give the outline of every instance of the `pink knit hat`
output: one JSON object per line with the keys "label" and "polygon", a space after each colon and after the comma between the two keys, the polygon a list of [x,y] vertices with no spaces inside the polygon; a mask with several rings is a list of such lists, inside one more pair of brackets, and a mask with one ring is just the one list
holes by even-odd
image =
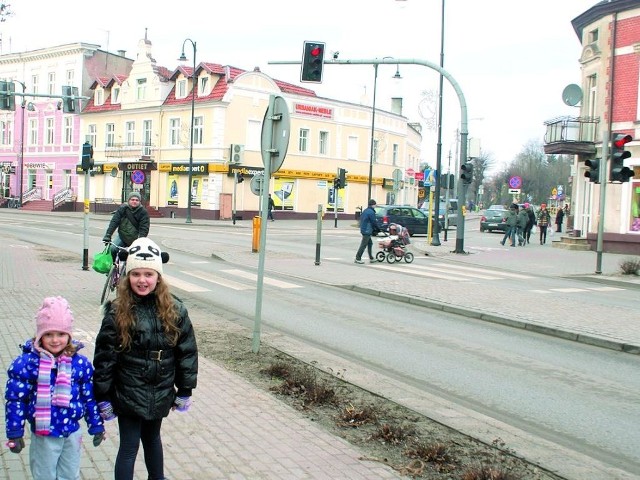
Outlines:
{"label": "pink knit hat", "polygon": [[36,315],[36,334],[35,345],[39,346],[41,338],[45,333],[53,331],[66,333],[72,335],[73,316],[67,300],[60,296],[55,297],[48,297],[43,300],[43,303]]}

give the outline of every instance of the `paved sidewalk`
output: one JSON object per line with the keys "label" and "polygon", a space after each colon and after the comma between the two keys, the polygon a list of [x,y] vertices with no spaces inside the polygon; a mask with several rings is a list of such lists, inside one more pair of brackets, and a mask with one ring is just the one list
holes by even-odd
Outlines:
{"label": "paved sidewalk", "polygon": [[[360,452],[341,439],[327,433],[280,401],[212,362],[201,357],[198,388],[194,392],[194,405],[186,414],[171,413],[162,425],[167,477],[172,480],[259,479],[353,479],[357,480],[402,478],[381,463],[360,460]],[[104,277],[80,268],[77,255],[65,257],[58,252],[48,255],[53,261],[42,260],[52,250],[25,244],[12,238],[0,237],[0,312],[1,332],[0,367],[4,373],[19,351],[18,345],[35,334],[34,315],[44,296],[61,295],[69,299],[75,317],[74,336],[88,345],[82,352],[93,358],[92,342],[101,321],[98,304],[98,296]],[[82,461],[81,478],[88,480],[112,479],[118,437],[116,421],[107,424],[108,439],[99,447],[94,449],[87,434]],[[12,480],[30,479],[27,449],[17,456],[2,447],[0,477]],[[140,451],[135,479],[142,480],[147,478]],[[190,312],[195,324],[209,317],[204,312],[195,309]],[[3,387],[7,376],[2,376]],[[4,401],[1,414],[4,419]]]}

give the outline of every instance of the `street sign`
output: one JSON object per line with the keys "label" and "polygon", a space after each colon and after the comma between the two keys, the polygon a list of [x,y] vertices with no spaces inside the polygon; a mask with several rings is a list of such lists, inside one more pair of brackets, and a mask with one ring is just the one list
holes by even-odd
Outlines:
{"label": "street sign", "polygon": [[520,194],[521,192],[521,190],[519,189],[510,188],[509,190],[509,194]]}
{"label": "street sign", "polygon": [[288,147],[290,132],[290,119],[287,104],[283,97],[272,95],[274,101],[270,98],[269,106],[265,112],[262,126],[261,137],[261,150],[264,165],[270,164],[269,172],[270,174],[278,171],[284,161]]}
{"label": "street sign", "polygon": [[511,176],[509,180],[509,187],[512,189],[520,189],[522,185],[522,178],[519,176]]}
{"label": "street sign", "polygon": [[251,179],[250,184],[250,188],[253,194],[260,196],[261,186],[264,179],[264,174],[260,173],[261,174],[255,174]]}

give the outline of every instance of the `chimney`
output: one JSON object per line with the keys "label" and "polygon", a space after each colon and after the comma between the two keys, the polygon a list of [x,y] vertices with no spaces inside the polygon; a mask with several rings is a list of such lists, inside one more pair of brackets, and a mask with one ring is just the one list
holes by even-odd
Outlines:
{"label": "chimney", "polygon": [[117,54],[120,56],[124,57],[126,54],[126,50],[117,50]]}

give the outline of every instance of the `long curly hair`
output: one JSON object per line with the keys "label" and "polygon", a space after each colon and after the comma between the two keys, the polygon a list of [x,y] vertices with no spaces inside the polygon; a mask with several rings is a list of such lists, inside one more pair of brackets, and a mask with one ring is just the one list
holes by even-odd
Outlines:
{"label": "long curly hair", "polygon": [[[131,348],[133,329],[136,323],[136,318],[134,312],[134,308],[136,301],[136,296],[131,287],[129,273],[121,278],[117,288],[117,297],[113,302],[115,306],[115,323],[120,341],[119,349],[126,350]],[[153,293],[155,297],[156,310],[162,324],[164,332],[169,341],[172,346],[176,345],[179,337],[180,331],[178,324],[179,314],[173,296],[171,295],[169,286],[163,278],[159,275],[156,287]]]}

